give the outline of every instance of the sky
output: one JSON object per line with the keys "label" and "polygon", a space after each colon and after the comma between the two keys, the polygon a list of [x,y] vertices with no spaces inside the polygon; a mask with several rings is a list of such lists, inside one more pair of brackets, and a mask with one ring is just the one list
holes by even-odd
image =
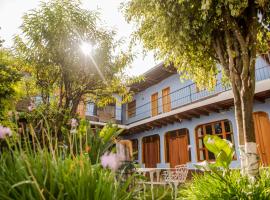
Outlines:
{"label": "sky", "polygon": [[[24,13],[31,9],[38,7],[40,0],[0,0],[0,38],[5,40],[4,46],[8,47],[12,46],[12,39],[14,35],[19,33],[19,27],[22,22],[22,17]],[[124,2],[126,0],[81,0],[83,8],[91,10],[98,10],[101,14],[100,18],[101,18],[103,24],[108,27],[117,30],[117,38],[123,38],[128,41],[133,30],[135,29],[133,25],[127,23],[122,13],[119,9],[121,2]],[[143,73],[153,67],[161,61],[155,60],[152,52],[147,53],[146,56],[143,56],[142,51],[142,45],[138,45],[136,49],[136,57],[132,63],[130,68],[126,70],[126,73],[130,75],[139,75]],[[128,44],[128,42],[125,43]]]}

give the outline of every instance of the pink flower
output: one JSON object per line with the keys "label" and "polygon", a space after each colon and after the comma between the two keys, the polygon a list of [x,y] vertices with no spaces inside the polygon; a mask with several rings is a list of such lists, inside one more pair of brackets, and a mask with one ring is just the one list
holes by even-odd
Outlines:
{"label": "pink flower", "polygon": [[76,128],[78,125],[78,123],[76,119],[72,118],[71,121],[71,126],[72,128]]}
{"label": "pink flower", "polygon": [[2,139],[6,137],[7,136],[11,136],[12,134],[11,129],[7,127],[4,127],[0,125],[0,138]]}
{"label": "pink flower", "polygon": [[121,163],[121,162],[118,156],[116,155],[118,154],[110,153],[106,152],[101,158],[101,165],[105,168],[109,168],[113,171],[115,171],[120,167]]}

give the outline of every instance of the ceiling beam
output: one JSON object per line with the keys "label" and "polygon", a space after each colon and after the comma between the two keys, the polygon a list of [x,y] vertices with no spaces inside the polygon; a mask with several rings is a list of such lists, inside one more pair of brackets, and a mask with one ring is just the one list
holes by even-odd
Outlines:
{"label": "ceiling beam", "polygon": [[261,102],[261,103],[265,103],[265,99],[263,97],[257,96],[255,94],[254,98],[255,100]]}
{"label": "ceiling beam", "polygon": [[196,118],[200,118],[200,114],[197,113],[193,111],[187,111],[187,112],[183,114]]}
{"label": "ceiling beam", "polygon": [[181,119],[185,119],[190,121],[192,118],[193,117],[187,114],[181,113],[182,114],[177,114],[176,116]]}
{"label": "ceiling beam", "polygon": [[205,109],[201,107],[202,108],[196,108],[194,111],[201,115],[209,116],[209,111],[208,111]]}
{"label": "ceiling beam", "polygon": [[167,117],[163,119],[164,121],[170,124],[174,124],[172,123],[176,122],[170,119],[168,118],[170,117]]}
{"label": "ceiling beam", "polygon": [[209,105],[203,108],[207,109],[206,110],[218,113],[220,112],[221,108],[218,107],[213,105]]}
{"label": "ceiling beam", "polygon": [[161,124],[163,126],[167,126],[167,123],[162,120],[164,119],[161,119],[154,121],[157,122]]}
{"label": "ceiling beam", "polygon": [[152,124],[156,127],[161,128],[162,127],[162,123],[161,125],[158,121],[154,121],[150,123]]}

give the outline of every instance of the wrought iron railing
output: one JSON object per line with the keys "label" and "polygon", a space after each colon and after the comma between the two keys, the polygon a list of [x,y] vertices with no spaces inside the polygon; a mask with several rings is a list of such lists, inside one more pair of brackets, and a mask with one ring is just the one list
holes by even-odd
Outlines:
{"label": "wrought iron railing", "polygon": [[[198,89],[195,83],[186,86],[176,90],[168,94],[170,97],[171,110],[178,108],[205,98],[208,98],[215,95],[220,93],[231,89],[231,87],[229,86],[225,86],[219,79],[214,89],[212,90],[208,90],[206,89],[202,90],[198,90]],[[133,116],[128,118],[126,114],[125,117],[124,121],[123,119],[124,124],[128,124],[132,123],[148,118],[152,117],[152,114],[151,101],[149,101],[141,105],[138,105],[134,111],[134,112]],[[270,77],[270,66],[264,66],[256,69],[256,80],[257,82],[262,80],[269,79]],[[163,113],[163,106],[167,106],[161,103],[163,97],[159,97],[157,101],[158,101],[158,115],[162,113]]]}

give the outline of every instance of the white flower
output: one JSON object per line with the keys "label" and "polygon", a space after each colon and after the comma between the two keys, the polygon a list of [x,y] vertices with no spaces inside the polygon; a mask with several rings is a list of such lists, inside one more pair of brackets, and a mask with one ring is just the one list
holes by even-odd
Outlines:
{"label": "white flower", "polygon": [[207,141],[207,143],[212,144],[216,143],[215,142],[210,136]]}
{"label": "white flower", "polygon": [[101,165],[105,168],[109,168],[113,171],[115,171],[120,167],[121,163],[121,162],[117,154],[111,153],[106,152],[101,158]]}
{"label": "white flower", "polygon": [[12,136],[12,132],[10,128],[6,127],[4,127],[0,125],[0,138],[2,139],[6,137],[7,136]]}
{"label": "white flower", "polygon": [[78,125],[77,119],[73,118],[71,120],[71,126],[72,128],[76,128]]}

